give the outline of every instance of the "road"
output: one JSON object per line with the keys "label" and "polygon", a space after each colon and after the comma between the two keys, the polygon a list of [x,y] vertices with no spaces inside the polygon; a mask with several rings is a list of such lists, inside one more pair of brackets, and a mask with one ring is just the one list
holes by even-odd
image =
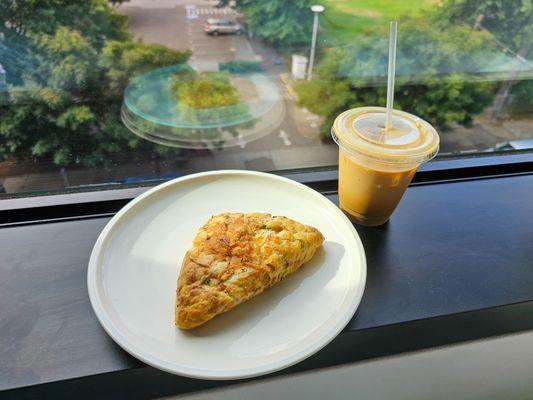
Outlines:
{"label": "road", "polygon": [[256,57],[247,38],[234,35],[223,35],[216,37],[211,37],[205,34],[203,27],[206,18],[219,18],[234,19],[238,16],[235,10],[228,8],[214,8],[214,2],[204,0],[172,1],[137,0],[125,3],[119,7],[119,11],[129,16],[129,30],[137,37],[148,43],[158,43],[177,50],[193,50],[193,55],[190,60],[205,63],[212,62],[212,69],[218,70],[218,63],[236,59],[241,60],[262,61]]}
{"label": "road", "polygon": [[157,43],[179,50],[191,49],[193,53],[189,63],[198,71],[211,71],[218,70],[218,63],[237,60],[257,61],[261,62],[266,75],[277,85],[284,110],[285,116],[277,126],[272,126],[270,133],[254,141],[240,143],[240,146],[213,151],[209,155],[196,155],[189,166],[194,170],[206,170],[216,168],[278,169],[331,164],[336,163],[336,149],[334,145],[321,143],[318,139],[320,121],[318,117],[296,106],[295,100],[280,79],[280,75],[287,72],[280,62],[280,57],[271,49],[251,39],[246,35],[223,35],[215,37],[206,35],[202,28],[207,18],[222,18],[234,20],[238,17],[234,10],[226,8],[215,8],[217,1],[195,0],[133,0],[120,6],[118,11],[128,16],[130,29],[134,36],[148,43]]}
{"label": "road", "polygon": [[[336,164],[336,149],[330,145],[318,145],[316,139],[321,120],[316,116],[296,106],[295,101],[278,80],[278,76],[286,72],[283,66],[272,66],[276,55],[272,50],[244,37],[227,37],[211,38],[203,34],[201,27],[205,18],[212,16],[207,10],[213,8],[217,1],[195,0],[133,0],[127,4],[130,18],[130,26],[135,35],[144,37],[147,42],[160,43],[179,49],[191,48],[194,53],[194,60],[200,67],[209,68],[209,61],[228,60],[246,53],[247,58],[260,57],[267,73],[277,81],[284,99],[286,116],[281,125],[268,136],[245,145],[247,152],[244,156],[250,158],[252,153],[258,154],[255,165],[268,165],[272,170],[281,165],[291,168],[312,165],[315,159],[317,164]],[[454,126],[452,130],[441,131],[441,153],[446,154],[479,151],[507,140],[531,138],[531,120],[527,118],[503,119],[500,123],[495,123],[483,116],[478,116],[472,128]],[[187,18],[185,6],[193,6],[198,9],[198,18]],[[198,168],[207,168],[217,166],[217,160],[198,161]],[[226,149],[220,157],[228,156],[242,149]],[[292,161],[283,162],[279,160],[281,153]],[[249,54],[250,47],[254,54]],[[239,167],[234,161],[234,166]]]}

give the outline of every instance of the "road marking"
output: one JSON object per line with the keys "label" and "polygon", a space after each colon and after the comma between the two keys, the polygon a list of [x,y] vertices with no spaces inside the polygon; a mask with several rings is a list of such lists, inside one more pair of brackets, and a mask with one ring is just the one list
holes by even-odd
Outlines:
{"label": "road marking", "polygon": [[304,118],[307,120],[315,120],[319,118],[317,115],[308,115]]}
{"label": "road marking", "polygon": [[198,17],[198,13],[197,9],[195,5],[186,5],[185,7],[187,20],[188,19],[197,19]]}
{"label": "road marking", "polygon": [[241,133],[239,133],[238,138],[238,143],[241,149],[244,149],[246,146],[246,141],[244,141],[243,136],[243,134]]}
{"label": "road marking", "polygon": [[284,130],[280,130],[278,137],[283,141],[285,146],[289,146],[292,144],[290,140],[289,139],[288,135]]}
{"label": "road marking", "polygon": [[317,128],[317,124],[314,122],[310,124],[310,127],[313,128]]}

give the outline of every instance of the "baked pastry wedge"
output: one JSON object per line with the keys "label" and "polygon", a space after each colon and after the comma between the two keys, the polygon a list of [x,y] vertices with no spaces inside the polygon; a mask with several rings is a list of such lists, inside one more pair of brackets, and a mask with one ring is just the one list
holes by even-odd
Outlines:
{"label": "baked pastry wedge", "polygon": [[208,321],[217,315],[230,310],[267,289],[298,269],[313,257],[324,241],[324,237],[317,229],[302,224],[285,217],[258,213],[224,213],[212,217],[198,232],[194,239],[192,248],[185,254],[178,280],[175,313],[175,324],[182,329],[194,328]]}

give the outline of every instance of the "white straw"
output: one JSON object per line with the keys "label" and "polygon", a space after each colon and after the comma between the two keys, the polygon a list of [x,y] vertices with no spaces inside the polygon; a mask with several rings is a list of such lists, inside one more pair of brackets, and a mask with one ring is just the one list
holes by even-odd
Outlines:
{"label": "white straw", "polygon": [[392,117],[394,97],[395,70],[396,58],[397,27],[397,21],[391,21],[390,24],[389,52],[388,67],[388,74],[387,97],[387,102],[386,123],[385,130],[388,131],[392,128]]}

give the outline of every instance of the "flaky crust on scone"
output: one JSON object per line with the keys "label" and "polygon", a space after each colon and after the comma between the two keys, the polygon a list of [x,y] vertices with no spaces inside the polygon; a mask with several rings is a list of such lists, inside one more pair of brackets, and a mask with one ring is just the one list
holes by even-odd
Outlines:
{"label": "flaky crust on scone", "polygon": [[315,228],[301,224],[286,217],[255,213],[225,213],[212,217],[198,232],[193,242],[193,246],[184,257],[178,281],[175,314],[175,324],[182,329],[190,329],[205,323],[216,315],[227,311],[258,294],[300,268],[303,264],[312,258],[325,239],[323,235]]}

